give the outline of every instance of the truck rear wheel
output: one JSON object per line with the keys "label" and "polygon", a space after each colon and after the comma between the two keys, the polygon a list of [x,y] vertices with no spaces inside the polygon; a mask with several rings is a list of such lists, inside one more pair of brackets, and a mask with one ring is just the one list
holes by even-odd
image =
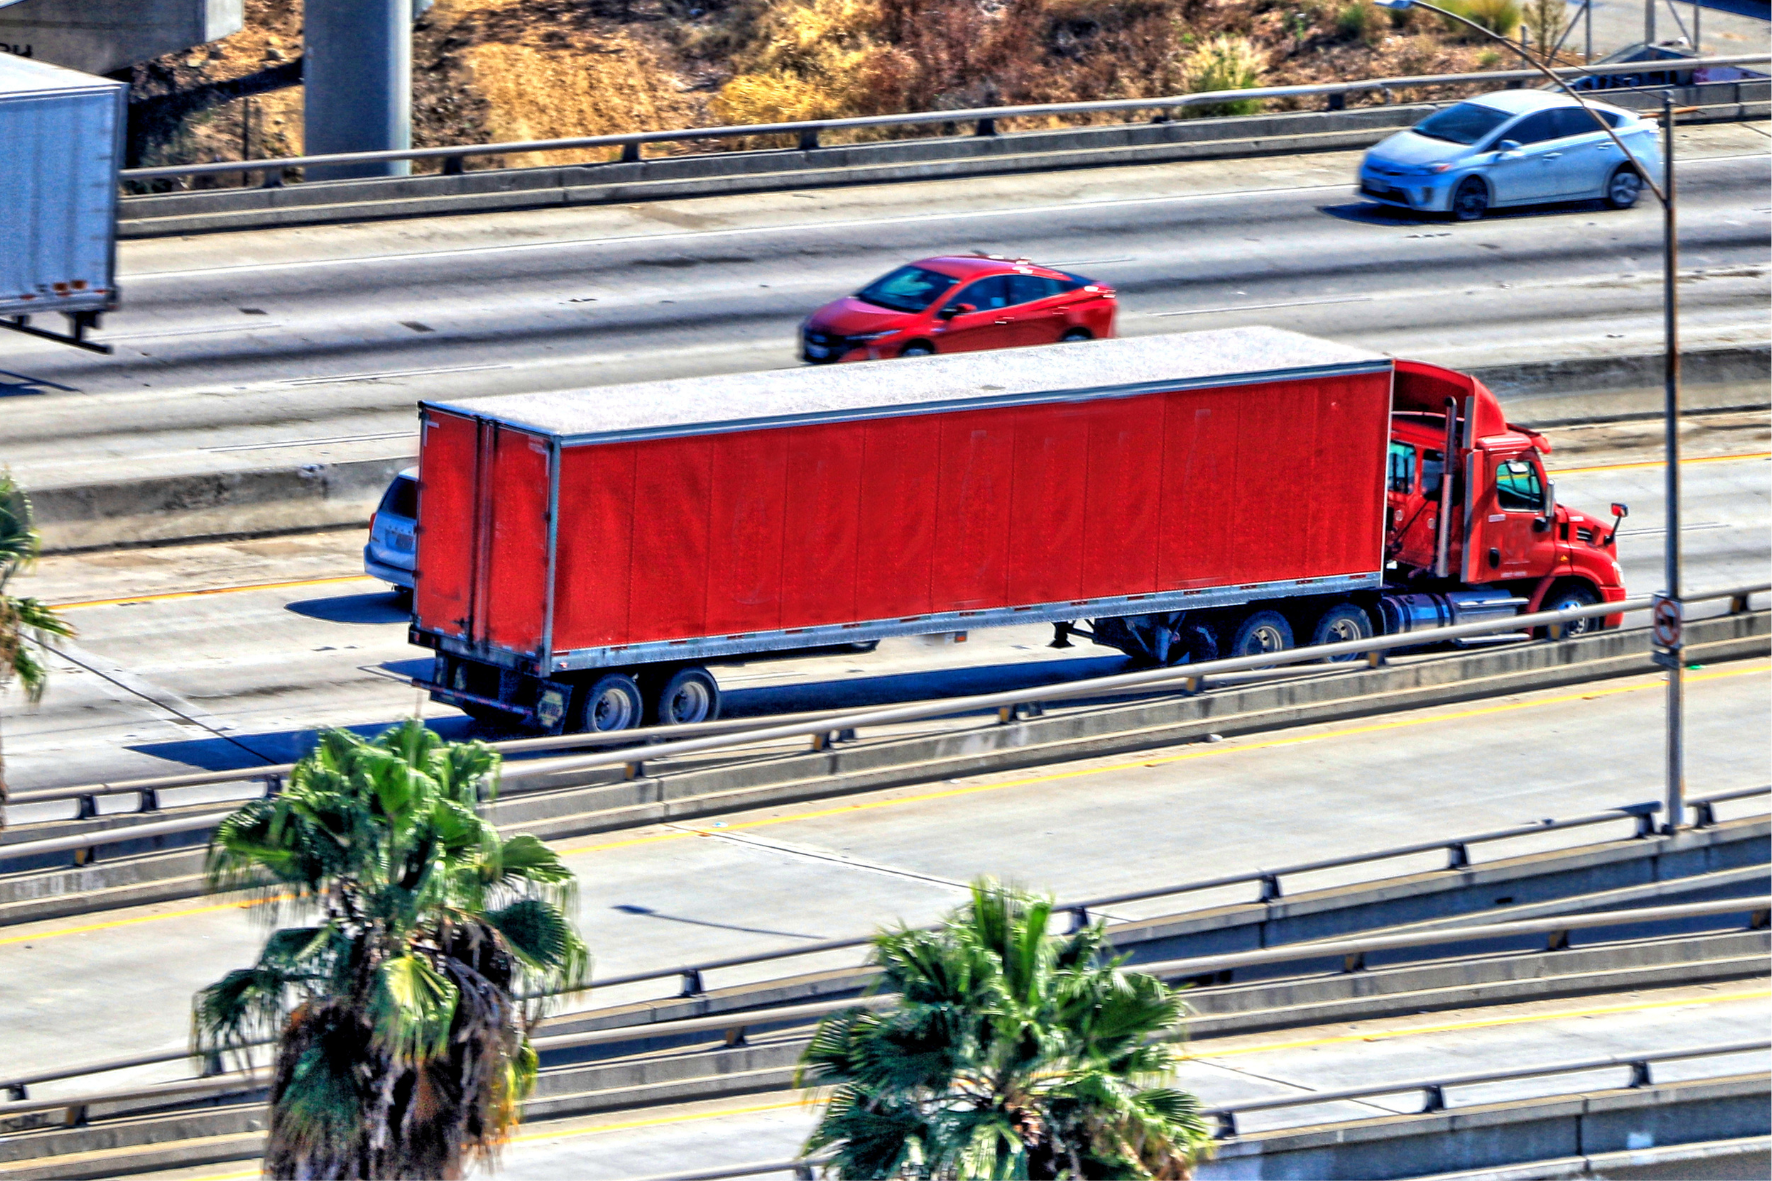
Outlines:
{"label": "truck rear wheel", "polygon": [[1253,656],[1290,649],[1295,646],[1292,628],[1286,618],[1277,611],[1261,610],[1251,614],[1238,625],[1227,657]]}
{"label": "truck rear wheel", "polygon": [[720,693],[716,680],[704,667],[692,666],[676,670],[662,685],[650,702],[652,720],[661,725],[688,724],[714,720],[719,716]]}
{"label": "truck rear wheel", "polygon": [[612,732],[633,728],[639,725],[643,715],[643,700],[639,687],[632,677],[621,673],[611,673],[598,678],[584,693],[575,727],[579,732],[598,733]]}
{"label": "truck rear wheel", "polygon": [[[1311,646],[1354,641],[1370,638],[1373,634],[1371,619],[1365,611],[1351,602],[1342,602],[1329,607],[1318,620],[1313,630]],[[1361,659],[1357,652],[1326,658],[1330,662],[1346,662]]]}

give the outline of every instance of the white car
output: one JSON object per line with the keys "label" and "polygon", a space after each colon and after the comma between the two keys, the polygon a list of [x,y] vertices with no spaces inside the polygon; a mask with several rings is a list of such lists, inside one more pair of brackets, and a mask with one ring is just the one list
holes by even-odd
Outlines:
{"label": "white car", "polygon": [[1369,199],[1419,212],[1449,213],[1460,221],[1480,218],[1489,208],[1601,198],[1616,209],[1632,207],[1643,187],[1642,170],[1656,176],[1661,167],[1656,125],[1630,111],[1594,102],[1587,105],[1611,126],[1630,153],[1631,159],[1576,101],[1561,93],[1523,89],[1505,90],[1453,104],[1428,116],[1410,129],[1391,136],[1367,152],[1360,170],[1360,192]]}
{"label": "white car", "polygon": [[418,468],[409,468],[401,471],[391,483],[371,518],[369,542],[364,549],[364,567],[367,574],[392,585],[398,595],[409,596],[414,585],[418,489]]}

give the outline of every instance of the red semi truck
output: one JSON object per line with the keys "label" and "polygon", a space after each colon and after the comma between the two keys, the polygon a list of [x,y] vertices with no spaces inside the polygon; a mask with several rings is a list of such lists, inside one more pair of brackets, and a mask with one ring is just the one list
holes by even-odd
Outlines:
{"label": "red semi truck", "polygon": [[769,653],[1043,621],[1150,662],[1175,664],[1625,598],[1610,523],[1554,503],[1542,435],[1508,424],[1494,395],[1471,376],[1280,330],[1248,328],[423,404],[413,642],[434,650],[433,699],[548,731],[614,729],[715,717],[720,690],[707,665]]}

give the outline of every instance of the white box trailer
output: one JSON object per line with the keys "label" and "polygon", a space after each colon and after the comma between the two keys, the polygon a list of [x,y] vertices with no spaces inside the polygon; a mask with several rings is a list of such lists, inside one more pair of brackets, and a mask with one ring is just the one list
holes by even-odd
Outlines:
{"label": "white box trailer", "polygon": [[[0,52],[0,326],[108,353],[83,337],[103,312],[116,307],[115,242],[119,168],[124,148],[127,84]],[[66,336],[30,325],[30,317],[57,312],[67,315],[71,332]]]}

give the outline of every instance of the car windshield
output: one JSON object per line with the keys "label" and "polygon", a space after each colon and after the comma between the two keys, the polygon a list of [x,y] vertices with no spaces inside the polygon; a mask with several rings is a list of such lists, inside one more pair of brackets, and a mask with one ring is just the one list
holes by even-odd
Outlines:
{"label": "car windshield", "polygon": [[921,267],[906,265],[878,279],[857,293],[855,297],[866,302],[898,311],[919,313],[928,307],[957,282],[953,278]]}
{"label": "car windshield", "polygon": [[1414,126],[1412,130],[1418,134],[1445,141],[1465,145],[1474,144],[1513,116],[1508,113],[1475,103],[1462,102],[1434,114]]}

